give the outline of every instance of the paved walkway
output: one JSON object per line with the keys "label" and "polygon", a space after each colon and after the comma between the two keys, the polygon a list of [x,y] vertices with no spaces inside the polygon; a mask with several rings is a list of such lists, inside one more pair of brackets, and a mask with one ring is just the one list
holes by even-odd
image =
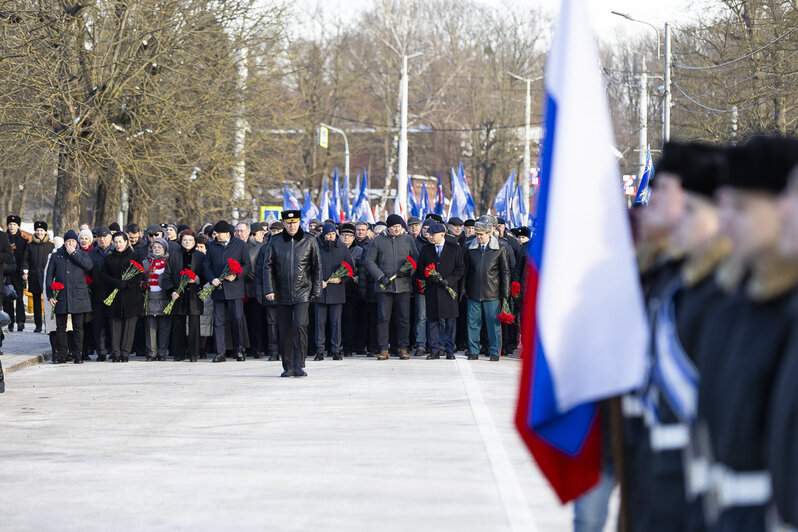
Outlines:
{"label": "paved walkway", "polygon": [[0,359],[2,363],[4,374],[9,374],[27,367],[45,362],[52,355],[48,336],[43,333],[32,333],[33,326],[29,324],[29,330],[10,333],[4,328],[5,339],[0,349],[4,354]]}
{"label": "paved walkway", "polygon": [[560,506],[511,426],[520,362],[508,359],[499,362],[469,361],[458,355],[458,361],[394,360],[383,362],[362,358],[308,363],[308,379],[280,379],[281,364],[256,360],[221,364],[160,362],[96,363],[34,366],[7,376],[7,392],[0,396],[0,487],[2,530],[115,530],[444,531],[569,531],[572,509]]}

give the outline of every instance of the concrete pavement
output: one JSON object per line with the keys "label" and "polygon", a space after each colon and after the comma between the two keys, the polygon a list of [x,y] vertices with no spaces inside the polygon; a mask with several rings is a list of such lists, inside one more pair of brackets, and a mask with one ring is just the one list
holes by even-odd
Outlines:
{"label": "concrete pavement", "polygon": [[286,530],[440,531],[569,530],[571,506],[561,507],[511,426],[520,362],[507,358],[499,362],[467,361],[460,354],[457,361],[395,360],[380,362],[362,357],[340,361],[308,362],[308,379],[280,379],[281,364],[259,360],[219,364],[162,362],[98,363],[34,366],[7,377],[7,392],[0,397],[0,497],[2,530]]}

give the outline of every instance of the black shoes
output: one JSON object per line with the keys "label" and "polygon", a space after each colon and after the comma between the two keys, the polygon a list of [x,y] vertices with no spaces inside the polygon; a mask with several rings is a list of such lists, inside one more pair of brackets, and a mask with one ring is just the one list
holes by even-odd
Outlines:
{"label": "black shoes", "polygon": [[280,359],[279,355],[271,355],[268,360],[268,361],[272,362],[279,361]]}
{"label": "black shoes", "polygon": [[289,377],[294,377],[295,375],[295,374],[294,370],[285,370],[281,375],[282,378]]}
{"label": "black shoes", "polygon": [[414,356],[417,357],[422,357],[426,354],[425,353],[424,349],[420,348],[417,348],[414,353]]}
{"label": "black shoes", "polygon": [[500,357],[496,355],[491,355],[490,357],[490,361],[499,361]]}
{"label": "black shoes", "polygon": [[220,354],[216,356],[212,361],[214,363],[226,362],[226,357],[224,354]]}
{"label": "black shoes", "polygon": [[97,358],[97,362],[102,362],[106,361],[106,355],[104,354],[98,354]]}
{"label": "black shoes", "polygon": [[244,353],[240,351],[238,352],[236,352],[236,360],[239,361],[245,361],[246,359],[246,357]]}
{"label": "black shoes", "polygon": [[297,377],[305,377],[308,375],[307,374],[302,368],[298,368],[294,370],[294,376]]}
{"label": "black shoes", "polygon": [[479,355],[473,354],[468,354],[467,359],[470,360],[477,360],[479,359]]}
{"label": "black shoes", "polygon": [[426,358],[426,360],[436,360],[440,358],[440,356],[436,353],[430,353]]}
{"label": "black shoes", "polygon": [[40,333],[42,332],[42,328],[43,327],[39,326],[35,328],[33,332],[36,333]]}
{"label": "black shoes", "polygon": [[197,357],[192,355],[191,354],[188,358],[189,362],[197,362]]}
{"label": "black shoes", "polygon": [[24,329],[24,323],[18,323],[17,326],[17,330],[19,331],[23,331]]}
{"label": "black shoes", "polygon": [[447,353],[445,358],[447,359],[445,360],[455,360],[455,357],[453,353]]}
{"label": "black shoes", "polygon": [[314,358],[314,361],[321,361],[325,358],[323,354],[316,354]]}
{"label": "black shoes", "polygon": [[[332,360],[343,360],[343,357],[339,354],[333,354]],[[344,356],[346,356],[345,354]]]}

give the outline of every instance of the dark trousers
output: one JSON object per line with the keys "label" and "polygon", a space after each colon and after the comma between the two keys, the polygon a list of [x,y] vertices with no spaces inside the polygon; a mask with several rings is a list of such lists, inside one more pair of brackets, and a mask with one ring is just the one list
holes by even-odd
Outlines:
{"label": "dark trousers", "polygon": [[280,351],[280,337],[276,305],[268,305],[263,308],[266,316],[267,344],[267,353],[270,357],[275,355],[279,355]]}
{"label": "dark trousers", "polygon": [[118,358],[120,354],[129,355],[132,348],[138,318],[134,316],[129,318],[119,319],[110,319],[109,323],[111,334],[111,355]]}
{"label": "dark trousers", "polygon": [[393,312],[395,309],[396,325],[396,341],[398,349],[407,349],[409,344],[410,324],[410,305],[411,293],[378,293],[377,298],[378,317],[377,324],[378,348],[386,351],[389,347],[389,326]]}
{"label": "dark trousers", "polygon": [[107,319],[106,315],[108,307],[103,303],[92,303],[92,312],[93,336],[95,349],[98,355],[106,355],[108,350],[107,347],[106,336],[108,332],[107,329]]}
{"label": "dark trousers", "polygon": [[330,341],[331,351],[333,355],[337,355],[341,353],[342,347],[342,322],[343,304],[334,304],[328,305],[326,304],[314,303],[316,354],[321,354],[325,353],[326,327],[328,320],[330,325]]}
{"label": "dark trousers", "polygon": [[284,370],[291,370],[304,367],[307,350],[308,340],[309,303],[297,303],[293,305],[277,305],[277,317],[282,348],[281,347],[282,363]]}
{"label": "dark trousers", "polygon": [[16,298],[5,298],[4,303],[4,310],[8,313],[11,320],[11,324],[17,323],[20,324],[25,324],[26,319],[23,291],[19,290]]}
{"label": "dark trousers", "polygon": [[456,351],[456,347],[455,343],[457,318],[453,317],[452,318],[428,319],[429,329],[429,334],[430,352],[434,354],[443,349],[448,354],[452,354]]}
{"label": "dark trousers", "polygon": [[158,316],[146,316],[146,324],[145,337],[147,353],[150,357],[156,355],[163,357],[168,356],[170,342],[172,323],[172,316],[168,315],[160,315]]}
{"label": "dark trousers", "polygon": [[365,345],[363,332],[366,332],[365,323],[358,323],[361,301],[355,296],[347,296],[346,302],[343,306],[342,319],[342,343],[343,351],[347,353],[360,353]]}
{"label": "dark trousers", "polygon": [[[195,357],[199,355],[200,345],[200,315],[184,315],[176,314],[173,318],[172,330],[173,346],[173,355],[178,360],[183,359],[187,355]],[[188,335],[186,332],[186,324],[188,321]]]}
{"label": "dark trousers", "polygon": [[243,352],[243,299],[237,299],[233,300],[214,300],[214,329],[217,353],[223,355],[226,351],[225,326],[227,321],[230,321],[231,328],[233,349],[237,352]]}
{"label": "dark trousers", "polygon": [[252,298],[243,304],[243,308],[246,321],[249,338],[251,354],[262,354],[264,350],[264,334],[263,326],[264,318],[263,307],[256,299]]}
{"label": "dark trousers", "polygon": [[43,319],[43,306],[42,293],[32,293],[33,303],[33,315],[35,327],[38,329],[42,329]]}
{"label": "dark trousers", "polygon": [[79,359],[81,356],[83,340],[83,332],[85,313],[78,313],[76,314],[71,314],[71,318],[73,331],[69,338],[69,345],[67,344],[68,338],[66,328],[67,324],[68,314],[56,314],[56,337],[58,356],[59,360],[65,360],[70,353],[75,359]]}

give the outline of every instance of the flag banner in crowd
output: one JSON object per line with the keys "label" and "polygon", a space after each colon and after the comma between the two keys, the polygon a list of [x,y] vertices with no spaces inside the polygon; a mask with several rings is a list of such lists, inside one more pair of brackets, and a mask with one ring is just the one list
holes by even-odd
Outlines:
{"label": "flag banner in crowd", "polygon": [[340,186],[339,173],[337,168],[334,168],[333,183],[331,193],[331,208],[332,216],[330,217],[335,223],[339,223],[345,221],[343,217],[343,212],[341,196],[340,192],[341,190]]}
{"label": "flag banner in crowd", "polygon": [[440,174],[439,172],[438,179],[436,188],[435,203],[433,209],[433,213],[443,217],[445,213],[445,200],[441,178]]}
{"label": "flag banner in crowd", "polygon": [[637,194],[634,200],[634,205],[647,205],[649,200],[650,192],[649,183],[653,174],[653,170],[650,149],[647,149],[644,169],[638,189]]}
{"label": "flag banner in crowd", "polygon": [[512,189],[509,203],[510,207],[508,210],[506,218],[507,223],[514,227],[521,227],[528,226],[528,219],[527,210],[524,206],[525,203],[522,196],[520,186],[516,184]]}
{"label": "flag banner in crowd", "polygon": [[347,174],[344,178],[341,190],[342,212],[342,221],[346,221],[351,220],[351,207],[349,181],[349,175]]}
{"label": "flag banner in crowd", "polygon": [[419,217],[423,219],[427,214],[431,212],[429,201],[427,188],[426,184],[422,184],[422,191],[419,204]]}
{"label": "flag banner in crowd", "polygon": [[319,208],[320,212],[320,219],[323,221],[327,219],[333,219],[333,209],[331,197],[327,182],[327,177],[325,177],[323,181],[322,189]]}
{"label": "flag banner in crowd", "polygon": [[357,221],[364,221],[370,223],[374,223],[375,219],[368,197],[368,183],[366,170],[364,169],[358,196],[353,207],[353,218]]}
{"label": "flag banner in crowd", "polygon": [[415,190],[411,179],[408,179],[407,202],[407,211],[409,216],[414,216],[421,217],[420,210],[420,206],[418,201],[416,197]]}
{"label": "flag banner in crowd", "polygon": [[318,207],[313,203],[309,189],[305,189],[304,194],[304,203],[301,209],[301,220],[300,225],[306,232],[309,228],[309,222],[311,219],[319,217],[320,211]]}
{"label": "flag banner in crowd", "polygon": [[460,181],[460,185],[463,189],[466,197],[466,205],[463,213],[465,218],[475,218],[475,204],[462,163],[460,161],[457,175]]}
{"label": "flag banner in crowd", "polygon": [[496,214],[498,216],[509,220],[510,216],[509,213],[509,209],[513,192],[515,188],[515,170],[512,170],[509,177],[497,194],[493,203]]}
{"label": "flag banner in crowd", "polygon": [[301,209],[301,204],[298,199],[292,191],[284,183],[283,190],[283,210],[297,210]]}
{"label": "flag banner in crowd", "polygon": [[[643,382],[648,331],[626,211],[618,189],[619,169],[611,148],[613,138],[610,116],[600,74],[598,54],[585,0],[563,0],[545,75],[545,132],[541,166],[542,180],[538,201],[536,238],[532,241],[522,323],[523,366],[516,420],[518,430],[561,501],[566,502],[579,496],[598,482],[601,465],[600,430],[597,401],[639,388]],[[590,161],[590,172],[585,172],[584,161]]]}

